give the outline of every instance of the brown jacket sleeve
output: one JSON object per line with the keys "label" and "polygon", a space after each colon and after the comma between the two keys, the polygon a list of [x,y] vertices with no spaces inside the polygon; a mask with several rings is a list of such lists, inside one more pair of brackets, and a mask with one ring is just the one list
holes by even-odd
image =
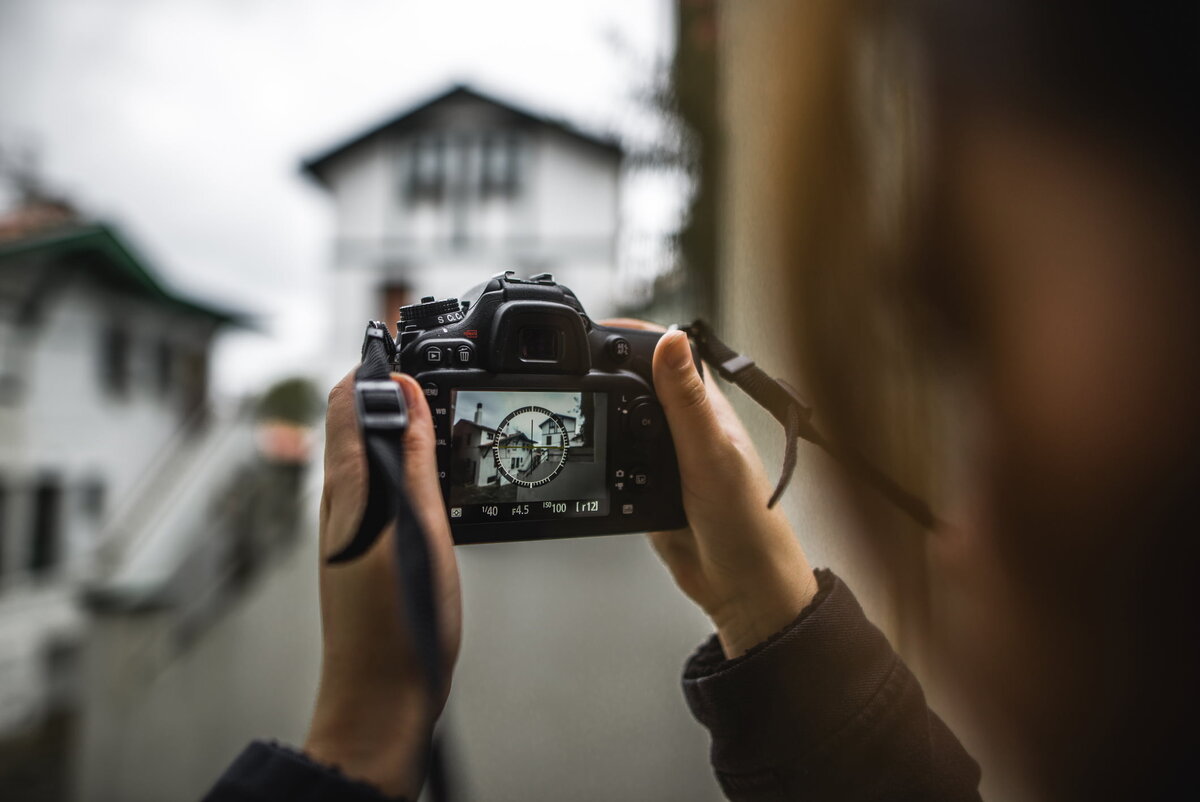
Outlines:
{"label": "brown jacket sleeve", "polygon": [[978,800],[979,769],[946,726],[927,706],[920,684],[865,615],[850,590],[829,571],[817,571],[820,592],[789,627],[737,659],[727,661],[714,635],[687,662],[682,683],[690,708],[712,736],[711,761],[726,796],[738,802],[774,800],[890,800]]}

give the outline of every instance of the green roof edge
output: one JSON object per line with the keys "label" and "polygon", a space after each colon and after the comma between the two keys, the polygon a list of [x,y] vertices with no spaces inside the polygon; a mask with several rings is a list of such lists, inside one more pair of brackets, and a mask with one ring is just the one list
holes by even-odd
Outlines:
{"label": "green roof edge", "polygon": [[121,268],[136,284],[156,298],[220,322],[245,328],[253,328],[252,318],[245,313],[190,299],[165,288],[144,265],[142,261],[109,225],[100,223],[56,229],[8,243],[0,243],[0,260],[40,251],[67,254],[91,249],[100,252]]}

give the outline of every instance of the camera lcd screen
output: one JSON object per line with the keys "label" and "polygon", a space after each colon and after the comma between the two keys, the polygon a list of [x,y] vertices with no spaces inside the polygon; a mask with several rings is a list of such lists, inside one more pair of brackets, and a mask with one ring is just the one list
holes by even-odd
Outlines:
{"label": "camera lcd screen", "polygon": [[610,508],[606,480],[607,406],[605,393],[556,391],[458,390],[451,392],[453,422],[450,465],[449,513],[452,522],[477,523],[571,517],[607,516]]}

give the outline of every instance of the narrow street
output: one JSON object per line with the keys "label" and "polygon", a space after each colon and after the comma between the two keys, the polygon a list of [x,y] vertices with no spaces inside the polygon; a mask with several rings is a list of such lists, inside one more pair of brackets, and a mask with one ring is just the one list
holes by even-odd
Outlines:
{"label": "narrow street", "polygon": [[[466,616],[464,645],[446,723],[455,800],[721,799],[707,762],[708,737],[687,711],[678,681],[682,662],[707,634],[707,624],[678,593],[642,536],[617,537],[459,548]],[[104,689],[89,728],[96,734],[82,764],[83,800],[134,802],[195,800],[248,740],[259,736],[298,745],[304,736],[319,671],[318,605],[315,589],[315,541],[310,536],[285,553],[185,649],[166,661],[124,649],[130,670],[122,673],[121,686]],[[110,640],[128,647],[144,630],[131,628],[129,637]]]}

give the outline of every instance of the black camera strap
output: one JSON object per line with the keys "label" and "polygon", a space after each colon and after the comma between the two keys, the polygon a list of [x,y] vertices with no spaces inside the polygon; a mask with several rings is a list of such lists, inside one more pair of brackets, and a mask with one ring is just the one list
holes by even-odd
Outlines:
{"label": "black camera strap", "polygon": [[[405,477],[403,440],[409,424],[408,409],[399,385],[390,377],[396,346],[384,323],[373,321],[367,326],[362,349],[362,363],[355,375],[355,402],[367,463],[368,490],[366,505],[359,528],[348,544],[326,560],[330,564],[347,563],[366,553],[377,542],[389,525],[394,525],[394,555],[398,579],[398,602],[407,619],[414,647],[425,675],[430,712],[438,710],[443,692],[439,629],[429,542],[409,499]],[[443,802],[448,798],[438,741],[432,738],[425,760],[431,798]]]}
{"label": "black camera strap", "polygon": [[710,365],[723,379],[736,385],[780,422],[785,430],[785,452],[783,469],[777,485],[768,503],[771,508],[779,501],[790,481],[797,462],[797,440],[802,438],[819,446],[924,528],[933,529],[940,523],[927,503],[903,488],[892,478],[855,451],[829,442],[812,424],[812,408],[803,402],[796,390],[783,380],[772,378],[749,358],[736,352],[716,337],[707,321],[697,320],[683,329],[693,340],[703,361]]}

